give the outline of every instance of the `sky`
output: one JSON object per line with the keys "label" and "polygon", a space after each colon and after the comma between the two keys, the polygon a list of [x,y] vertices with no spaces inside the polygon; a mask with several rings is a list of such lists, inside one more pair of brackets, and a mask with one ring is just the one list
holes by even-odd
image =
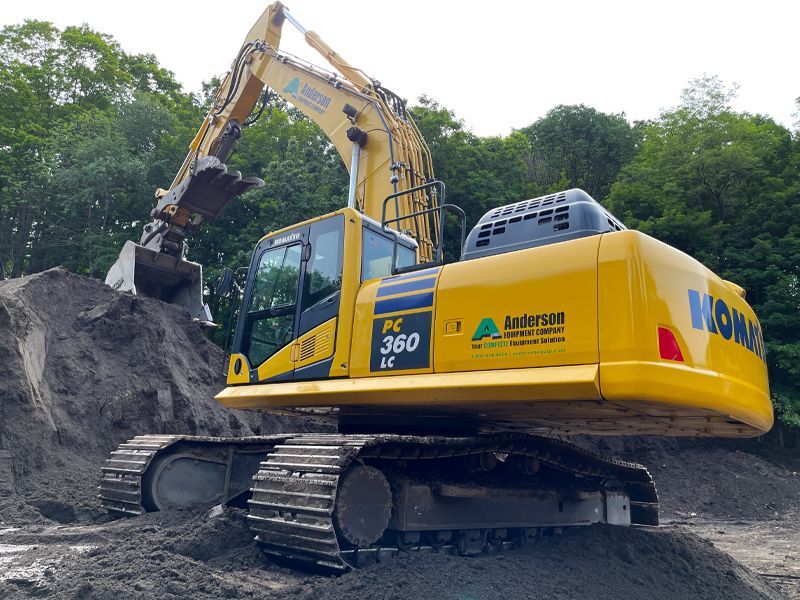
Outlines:
{"label": "sky", "polygon": [[[604,112],[624,112],[630,121],[657,117],[660,111],[677,105],[686,82],[708,73],[740,86],[734,109],[768,115],[788,127],[797,121],[795,100],[800,94],[800,1],[639,0],[635,1],[527,0],[404,0],[285,0],[293,16],[308,29],[315,31],[348,61],[411,102],[424,93],[450,109],[477,135],[503,135],[534,122],[555,105],[584,103]],[[29,0],[25,2],[3,2],[0,25],[19,23],[26,19],[48,20],[60,27],[84,23],[115,38],[128,53],[153,53],[162,66],[172,71],[188,92],[200,90],[201,82],[226,72],[251,26],[266,7],[269,0],[159,0],[127,2],[83,0]],[[281,47],[321,66],[328,66],[287,22]]]}

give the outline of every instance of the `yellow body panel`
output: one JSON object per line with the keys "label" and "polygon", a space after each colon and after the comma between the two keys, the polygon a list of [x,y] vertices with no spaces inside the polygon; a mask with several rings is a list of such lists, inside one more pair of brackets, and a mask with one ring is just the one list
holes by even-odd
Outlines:
{"label": "yellow body panel", "polygon": [[355,300],[360,288],[362,230],[361,225],[361,215],[355,210],[351,208],[344,208],[333,214],[344,214],[345,228],[342,288],[339,315],[337,322],[338,330],[335,334],[337,340],[333,363],[330,372],[330,377],[345,377],[349,375],[350,369],[350,353],[355,305]]}
{"label": "yellow body panel", "polygon": [[227,383],[233,385],[238,384],[249,383],[249,367],[247,359],[244,355],[237,353],[232,353],[229,358],[228,364]]}
{"label": "yellow body panel", "polygon": [[293,343],[286,346],[274,354],[257,368],[258,379],[261,381],[267,381],[274,378],[284,376],[294,370],[297,354],[297,344]]}
{"label": "yellow body panel", "polygon": [[[335,347],[337,318],[333,318],[317,326],[301,336],[297,340],[281,349],[258,367],[257,372],[259,381],[267,381],[273,378],[283,376],[295,370],[326,359],[333,355]],[[234,355],[244,360],[246,365],[246,358],[240,355]],[[232,355],[230,363],[234,364],[234,359]]]}
{"label": "yellow body panel", "polygon": [[[410,407],[417,411],[422,403],[442,411],[455,413],[461,405],[484,404],[488,395],[499,403],[521,403],[552,400],[600,401],[597,365],[574,366],[496,371],[479,371],[467,373],[397,375],[389,377],[358,378],[295,382],[269,385],[259,384],[227,387],[216,398],[229,407],[247,409],[263,408],[267,404],[273,406],[327,407],[333,405],[348,405],[371,404],[383,406]],[[427,402],[418,402],[420,393],[428,395]]]}
{"label": "yellow body panel", "polygon": [[[425,354],[424,366],[413,368],[392,368],[385,370],[375,367],[392,358],[381,354],[385,346],[384,339],[393,341],[408,335],[407,329],[411,321],[428,315],[427,323],[423,331],[416,332],[431,339],[433,326],[432,309],[433,301],[429,306],[383,312],[376,310],[376,302],[390,303],[395,301],[401,304],[404,300],[417,298],[421,293],[435,293],[439,272],[438,268],[435,273],[419,275],[412,273],[403,278],[389,278],[364,282],[357,299],[353,341],[351,350],[352,360],[351,377],[384,376],[433,372],[433,344],[429,344],[429,349]],[[404,291],[408,285],[417,288],[413,291]],[[377,359],[378,365],[372,362]]]}
{"label": "yellow body panel", "polygon": [[301,368],[329,358],[334,353],[337,319],[334,318],[316,327],[299,338],[295,345],[296,351],[294,368]]}
{"label": "yellow body panel", "polygon": [[[728,415],[761,431],[770,430],[773,419],[760,327],[754,313],[734,287],[685,254],[639,232],[626,231],[603,235],[598,259],[600,323],[599,335],[602,391],[607,400],[624,404],[634,410],[638,401],[665,402],[691,410],[701,408]],[[700,298],[710,297],[721,318],[712,315],[717,333],[708,330],[707,323],[701,319],[702,330],[695,326],[690,296],[693,292]],[[679,342],[685,363],[665,361],[659,357],[657,326],[667,327]],[[748,343],[750,339],[749,324],[753,324],[754,337],[750,349],[744,343],[739,343],[732,323],[725,317],[726,312],[733,318],[734,311],[743,316],[748,326]]]}
{"label": "yellow body panel", "polygon": [[[448,265],[443,270],[437,292],[436,313],[435,370],[441,372],[519,368],[598,363],[597,322],[597,253],[601,235]],[[463,322],[460,333],[446,335],[446,322]],[[479,332],[482,324],[488,328]]]}
{"label": "yellow body panel", "polygon": [[[724,281],[689,256],[636,231],[620,231],[511,252],[360,283],[360,216],[355,212],[347,218],[345,273],[333,376],[341,352],[350,352],[348,377],[298,382],[230,386],[216,397],[228,407],[289,412],[312,410],[317,414],[339,414],[474,419],[484,430],[513,430],[620,435],[630,434],[750,436],[765,432],[773,425],[760,325],[736,286]],[[671,331],[683,356],[683,362],[661,357],[658,328]]]}

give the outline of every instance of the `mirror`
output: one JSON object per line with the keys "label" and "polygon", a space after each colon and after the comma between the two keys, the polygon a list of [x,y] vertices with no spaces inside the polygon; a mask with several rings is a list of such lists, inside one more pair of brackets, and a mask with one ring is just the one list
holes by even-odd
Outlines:
{"label": "mirror", "polygon": [[234,280],[234,273],[232,269],[226,266],[222,271],[216,286],[215,292],[218,297],[227,297],[230,295],[235,283]]}

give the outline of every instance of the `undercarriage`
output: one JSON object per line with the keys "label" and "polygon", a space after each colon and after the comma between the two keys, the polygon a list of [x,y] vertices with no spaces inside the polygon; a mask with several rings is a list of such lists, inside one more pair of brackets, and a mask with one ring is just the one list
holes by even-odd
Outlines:
{"label": "undercarriage", "polygon": [[528,539],[570,527],[600,523],[658,525],[658,498],[650,474],[640,465],[602,457],[578,445],[557,438],[519,434],[484,435],[468,437],[393,435],[284,434],[272,436],[241,438],[218,438],[183,436],[139,436],[120,446],[105,464],[99,492],[103,507],[115,514],[131,516],[154,510],[181,509],[224,503],[248,505],[248,517],[257,543],[269,556],[297,565],[341,572],[406,550],[425,549],[471,555],[524,545]]}

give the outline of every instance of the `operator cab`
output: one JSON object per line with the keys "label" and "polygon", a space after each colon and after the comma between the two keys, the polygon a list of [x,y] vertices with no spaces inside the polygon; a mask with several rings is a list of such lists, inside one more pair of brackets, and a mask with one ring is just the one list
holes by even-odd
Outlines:
{"label": "operator cab", "polygon": [[[397,270],[417,265],[417,244],[412,238],[382,226],[376,221],[352,209],[344,209],[265,236],[256,247],[249,270],[233,346],[230,370],[242,384],[267,380],[273,382],[330,377],[336,341],[336,325],[342,321],[342,295],[353,299],[363,281],[390,276]],[[327,350],[309,344],[292,351],[293,342],[326,324],[331,324]],[[316,361],[305,369],[297,366],[313,357]],[[271,362],[276,364],[271,369],[263,366]],[[329,354],[322,361],[318,360],[321,354]]]}

